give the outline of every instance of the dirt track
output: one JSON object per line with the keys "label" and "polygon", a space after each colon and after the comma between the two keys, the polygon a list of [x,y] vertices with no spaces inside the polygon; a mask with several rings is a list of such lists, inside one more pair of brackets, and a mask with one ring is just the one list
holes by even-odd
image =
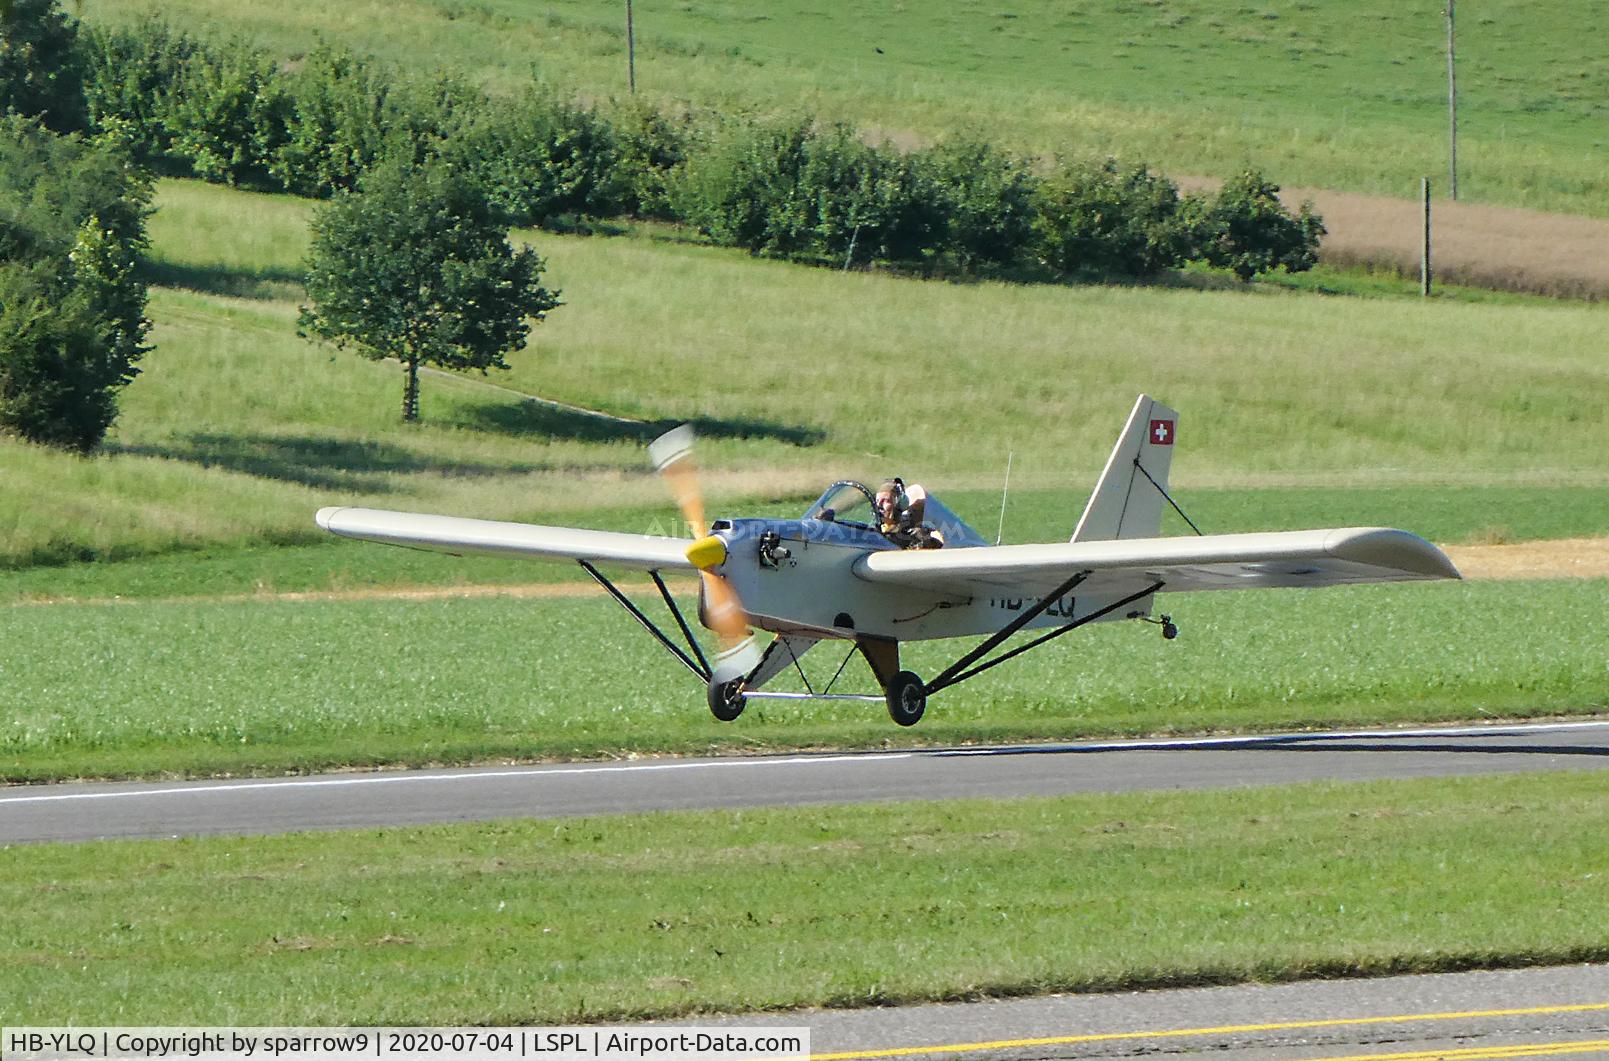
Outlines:
{"label": "dirt track", "polygon": [[1496,545],[1444,546],[1444,550],[1467,579],[1536,579],[1609,577],[1609,538],[1581,538]]}

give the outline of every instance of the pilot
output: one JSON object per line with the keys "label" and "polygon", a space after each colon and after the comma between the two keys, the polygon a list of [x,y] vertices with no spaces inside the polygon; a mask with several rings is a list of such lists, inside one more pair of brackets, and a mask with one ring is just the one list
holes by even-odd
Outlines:
{"label": "pilot", "polygon": [[936,549],[943,546],[943,536],[938,530],[925,526],[923,520],[928,495],[921,485],[912,483],[908,486],[898,477],[884,481],[873,499],[880,532],[902,548]]}

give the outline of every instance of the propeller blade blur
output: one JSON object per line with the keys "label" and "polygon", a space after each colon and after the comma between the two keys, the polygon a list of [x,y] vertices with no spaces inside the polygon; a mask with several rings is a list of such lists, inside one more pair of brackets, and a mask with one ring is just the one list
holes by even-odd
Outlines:
{"label": "propeller blade blur", "polygon": [[712,669],[712,681],[721,683],[746,675],[759,663],[761,652],[750,630],[738,595],[729,583],[712,569],[726,562],[725,544],[708,534],[704,502],[692,455],[695,434],[691,425],[683,424],[649,443],[649,454],[654,467],[664,476],[680,511],[692,534],[697,540],[688,550],[689,559],[699,568],[702,582],[705,623],[716,633],[719,646]]}

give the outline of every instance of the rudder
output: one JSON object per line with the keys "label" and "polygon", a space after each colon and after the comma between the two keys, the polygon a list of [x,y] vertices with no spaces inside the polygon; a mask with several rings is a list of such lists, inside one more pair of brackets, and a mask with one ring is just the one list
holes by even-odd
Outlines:
{"label": "rudder", "polygon": [[1178,418],[1176,411],[1142,393],[1137,400],[1072,536],[1072,542],[1159,537]]}

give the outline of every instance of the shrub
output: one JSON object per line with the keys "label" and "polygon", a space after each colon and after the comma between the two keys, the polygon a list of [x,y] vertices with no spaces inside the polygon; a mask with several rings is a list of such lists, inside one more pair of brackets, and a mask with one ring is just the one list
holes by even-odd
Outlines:
{"label": "shrub", "polygon": [[235,184],[243,180],[263,178],[282,143],[289,101],[274,64],[266,54],[238,39],[222,43],[193,46],[172,86],[162,95],[161,113],[170,138],[169,151],[190,164],[196,176],[211,182]]}
{"label": "shrub", "polygon": [[195,40],[155,19],[147,19],[128,29],[86,25],[81,45],[84,67],[84,85],[90,124],[100,131],[116,126],[124,131],[139,160],[148,164],[160,162],[168,155],[172,142],[171,124],[165,117],[169,86],[177,84],[198,46]]}
{"label": "shrub", "polygon": [[396,86],[369,60],[345,49],[321,48],[310,54],[288,84],[284,137],[269,166],[270,173],[284,188],[298,195],[321,198],[356,187],[362,174],[392,154],[417,163],[441,151],[441,144],[467,122],[466,114],[485,109],[484,97],[450,78]]}
{"label": "shrub", "polygon": [[671,188],[671,201],[676,214],[719,244],[744,248],[754,254],[790,255],[800,251],[799,234],[804,227],[798,186],[810,124],[806,118],[791,121],[749,125],[731,123],[715,131],[693,150]]}
{"label": "shrub", "polygon": [[76,45],[79,24],[60,10],[57,0],[7,0],[0,4],[0,115],[9,110],[21,115],[38,117],[47,128],[60,132],[73,132],[85,129],[86,115],[81,66]]}
{"label": "shrub", "polygon": [[460,136],[444,145],[445,156],[476,177],[496,204],[518,225],[549,225],[564,216],[610,216],[620,212],[625,193],[617,168],[621,152],[611,125],[591,109],[564,100],[544,89],[532,87],[516,100],[488,110]]}
{"label": "shrub", "polygon": [[1292,215],[1278,199],[1279,188],[1253,169],[1227,180],[1215,196],[1191,198],[1186,210],[1193,247],[1191,256],[1219,268],[1229,268],[1244,282],[1282,266],[1292,273],[1310,269],[1316,261],[1319,242],[1326,231],[1320,217],[1312,212],[1312,203],[1304,203],[1297,215]]}
{"label": "shrub", "polygon": [[742,247],[755,254],[849,261],[889,260],[914,261],[932,254],[944,229],[943,205],[922,169],[910,159],[891,150],[865,145],[846,125],[817,130],[807,118],[731,127],[689,159],[672,197],[679,214],[717,242]]}
{"label": "shrub", "polygon": [[1033,236],[1034,198],[1038,183],[1026,160],[1011,156],[981,140],[959,139],[941,143],[921,154],[919,163],[925,167],[935,193],[941,197],[947,222],[942,245],[965,272],[984,266],[1001,267],[1020,259]]}
{"label": "shrub", "polygon": [[617,149],[616,176],[619,187],[619,205],[626,212],[637,217],[670,220],[676,217],[671,198],[672,173],[686,161],[689,136],[686,119],[675,121],[654,107],[634,101],[617,109],[611,117]]}
{"label": "shrub", "polygon": [[1110,159],[1103,162],[1065,162],[1037,188],[1033,243],[1040,262],[1062,275],[1083,279],[1111,277],[1149,277],[1183,263],[1190,244],[1182,221],[1177,188],[1172,182],[1140,165],[1125,167]]}
{"label": "shrub", "polygon": [[805,164],[800,177],[800,190],[806,201],[812,249],[834,260],[915,262],[930,256],[940,243],[945,227],[944,205],[922,167],[909,157],[887,146],[875,147],[863,143],[849,126],[835,125],[812,134],[805,142]]}
{"label": "shrub", "polygon": [[103,321],[96,313],[89,295],[79,290],[65,290],[46,265],[0,264],[0,428],[34,442],[82,451],[93,449],[117,414],[114,387],[129,382],[108,353]]}

